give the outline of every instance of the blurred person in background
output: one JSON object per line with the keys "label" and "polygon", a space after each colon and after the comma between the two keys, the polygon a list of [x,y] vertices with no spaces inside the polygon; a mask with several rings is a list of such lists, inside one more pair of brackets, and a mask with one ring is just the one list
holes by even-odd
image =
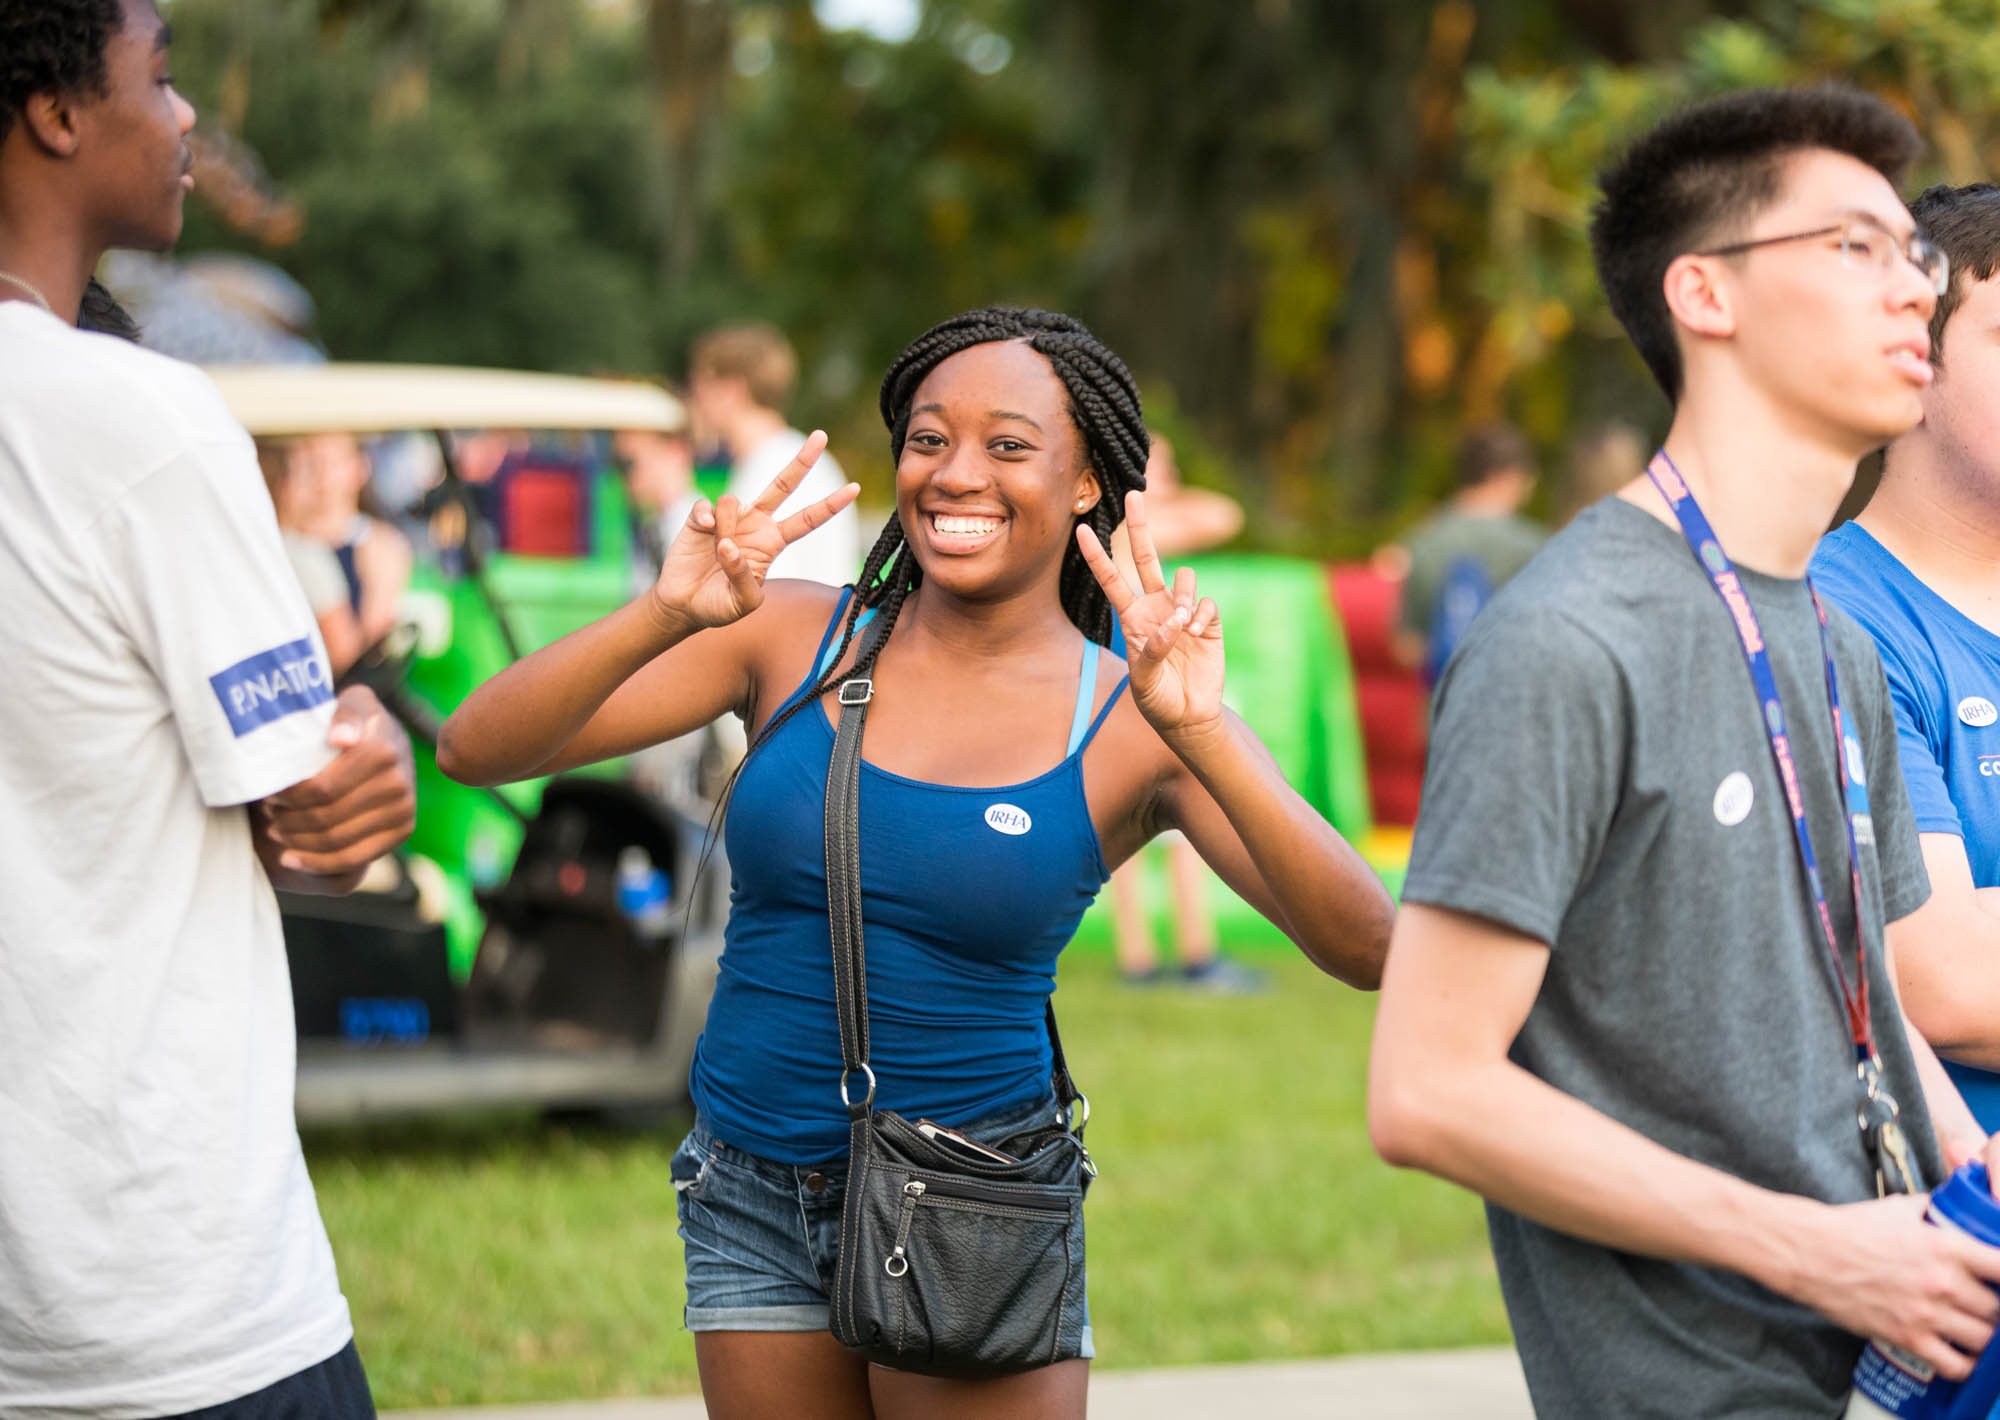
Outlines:
{"label": "blurred person in background", "polygon": [[[1164,836],[1174,948],[1179,968],[1170,979],[1162,968],[1145,897],[1145,866],[1136,855],[1113,872],[1110,885],[1118,966],[1126,984],[1149,985],[1171,979],[1201,990],[1231,994],[1259,991],[1266,985],[1265,974],[1220,955],[1214,917],[1207,900],[1207,869],[1186,836],[1176,831]],[[1145,471],[1147,523],[1160,556],[1179,556],[1225,544],[1240,532],[1245,518],[1240,504],[1223,494],[1184,486],[1171,443],[1153,430]],[[1136,579],[1129,528],[1122,523],[1112,535],[1113,560],[1128,577]],[[1122,657],[1125,651],[1121,634],[1114,633],[1111,649]]]}
{"label": "blurred person in background", "polygon": [[88,279],[109,247],[169,248],[180,233],[194,114],[171,84],[167,30],[150,0],[0,0],[0,607],[0,657],[9,681],[0,701],[0,1174],[0,1415],[368,1420],[373,1405],[293,1121],[295,1031],[275,888],[344,893],[412,828],[415,784],[407,740],[367,690],[336,693],[311,614],[288,565],[250,441],[201,372],[108,334],[76,329]]}
{"label": "blurred person in background", "polygon": [[1521,514],[1536,486],[1536,462],[1529,441],[1509,424],[1493,423],[1472,430],[1463,439],[1456,458],[1457,488],[1446,505],[1417,526],[1402,543],[1408,555],[1396,644],[1398,656],[1434,684],[1472,620],[1495,592],[1531,561],[1548,537],[1547,529]]}
{"label": "blurred person in background", "polygon": [[[632,566],[634,594],[644,594],[658,579],[670,547],[700,500],[696,486],[693,442],[688,430],[669,432],[649,429],[618,431],[612,438],[613,458],[622,471],[631,510],[634,539]],[[720,725],[705,726],[634,754],[630,760],[634,780],[656,796],[696,817],[707,817],[710,780],[719,781],[740,756],[743,748],[735,721],[725,716]]]}
{"label": "blurred person in background", "polygon": [[306,530],[320,497],[312,485],[316,473],[292,440],[258,439],[255,444],[258,460],[272,501],[285,552],[315,618],[335,679],[343,676],[367,647],[351,601],[351,592],[342,564],[332,548]]}
{"label": "blurred person in background", "polygon": [[[1365,989],[1378,977],[1393,906],[1369,865],[1287,784],[1255,734],[1224,707],[1221,616],[1183,567],[1171,582],[1143,528],[1147,436],[1130,371],[1077,321],[1057,313],[992,307],[955,316],[914,341],[888,370],[879,400],[896,468],[897,509],[852,588],[766,578],[782,547],[810,537],[859,491],[851,484],[784,520],[777,515],[824,444],[817,433],[752,504],[698,505],[647,596],[518,662],[474,692],[443,727],[438,764],[461,782],[494,785],[623,755],[735,712],[755,733],[723,822],[734,886],[719,980],[691,1073],[696,1122],[671,1163],[687,1257],[687,1307],[708,1413],[720,1420],[809,1415],[819,1420],[1082,1419],[1091,1349],[1080,1216],[1064,1222],[1052,1256],[1067,1259],[1060,1291],[1032,1321],[1051,1335],[1051,1364],[993,1380],[947,1380],[871,1365],[835,1340],[828,1323],[850,1145],[828,915],[825,806],[838,691],[866,676],[872,687],[857,816],[870,1000],[869,1053],[877,1107],[932,1120],[988,1147],[1061,1121],[1047,1014],[1057,958],[1107,874],[1159,832],[1182,828],[1215,868],[1325,972]],[[1129,515],[1138,585],[1119,572],[1104,545]],[[1133,648],[1129,663],[1107,653],[1117,623]]]}
{"label": "blurred person in background", "polygon": [[1565,524],[1586,508],[1643,475],[1648,451],[1639,430],[1623,421],[1611,420],[1587,427],[1571,440],[1566,454],[1566,484],[1563,491],[1560,521]]}
{"label": "blurred person in background", "polygon": [[[786,414],[797,383],[797,360],[790,342],[774,326],[759,322],[727,325],[709,331],[695,342],[690,352],[688,397],[697,438],[722,445],[732,463],[726,492],[745,505],[752,503],[797,453],[806,436],[790,426]],[[851,506],[842,508],[813,538],[785,547],[771,575],[841,586],[853,581],[860,564],[859,517]],[[783,516],[823,500],[847,481],[839,465],[830,454],[823,456],[780,511]]]}
{"label": "blurred person in background", "polygon": [[1911,205],[1918,223],[1950,261],[1951,283],[1930,319],[1934,380],[1923,393],[1924,420],[1887,446],[1880,483],[1860,516],[1824,537],[1811,565],[1814,581],[1871,634],[1880,653],[1894,711],[1899,757],[1916,821],[1932,896],[1911,918],[1895,953],[1901,995],[1911,1019],[1938,1051],[1983,1129],[2000,1129],[2000,525],[2000,203],[2000,185],[1931,188]]}
{"label": "blurred person in background", "polygon": [[340,565],[364,648],[375,645],[396,625],[412,573],[413,554],[409,539],[390,522],[366,510],[371,464],[358,438],[347,432],[324,432],[293,440],[291,457],[300,487],[298,531],[331,547]]}
{"label": "blurred person in background", "polygon": [[695,481],[694,445],[686,430],[670,432],[649,429],[617,431],[611,441],[613,458],[622,472],[633,521],[642,586],[651,586],[664,562],[666,552],[699,499]]}

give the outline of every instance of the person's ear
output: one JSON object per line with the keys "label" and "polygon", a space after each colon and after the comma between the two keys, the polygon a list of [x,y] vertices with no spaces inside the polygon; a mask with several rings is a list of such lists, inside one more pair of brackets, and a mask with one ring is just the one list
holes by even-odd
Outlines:
{"label": "person's ear", "polygon": [[1663,280],[1664,295],[1670,312],[1676,321],[1692,333],[1714,339],[1726,339],[1736,334],[1738,315],[1735,306],[1735,293],[1722,264],[1724,258],[1706,257],[1690,253],[1677,257],[1668,267]]}
{"label": "person's ear", "polygon": [[29,137],[51,157],[65,159],[73,157],[79,145],[79,119],[76,98],[58,93],[46,93],[31,96],[20,112],[21,125]]}
{"label": "person's ear", "polygon": [[1087,466],[1077,475],[1072,495],[1072,510],[1076,517],[1086,516],[1102,499],[1102,490],[1094,471]]}

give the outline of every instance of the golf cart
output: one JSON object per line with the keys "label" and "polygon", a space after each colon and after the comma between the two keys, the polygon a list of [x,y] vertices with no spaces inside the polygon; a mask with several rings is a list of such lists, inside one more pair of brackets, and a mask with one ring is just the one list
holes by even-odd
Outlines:
{"label": "golf cart", "polygon": [[[409,845],[354,895],[336,900],[281,895],[299,1033],[297,1113],[303,1123],[502,1105],[631,1114],[680,1101],[719,959],[729,877],[719,847],[701,872],[706,809],[695,797],[659,792],[628,760],[498,789],[467,788],[442,776],[434,760],[437,727],[472,689],[516,659],[622,605],[635,591],[631,516],[622,482],[604,456],[610,430],[678,431],[685,413],[669,395],[646,384],[475,369],[325,364],[210,369],[235,416],[260,440],[333,434],[436,445],[426,488],[390,490],[376,465],[375,500],[409,535],[417,554],[399,625],[342,678],[369,685],[409,731],[417,768],[418,818]],[[474,482],[461,467],[462,434],[514,430],[516,450]]]}

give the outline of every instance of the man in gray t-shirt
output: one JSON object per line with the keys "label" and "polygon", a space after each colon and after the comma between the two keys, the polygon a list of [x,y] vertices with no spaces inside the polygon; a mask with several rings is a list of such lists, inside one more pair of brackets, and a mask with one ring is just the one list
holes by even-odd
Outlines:
{"label": "man in gray t-shirt", "polygon": [[[1884,1090],[1899,1102],[1912,1188],[1925,1189],[1989,1144],[1895,998],[1894,926],[1928,895],[1882,673],[1868,637],[1836,610],[1828,619],[1844,724],[1837,736],[1807,564],[1863,453],[1916,421],[1929,375],[1923,336],[1940,273],[1891,184],[1916,140],[1900,116],[1857,92],[1820,90],[1737,94],[1669,118],[1607,173],[1591,240],[1610,302],[1676,408],[1655,470],[1578,518],[1485,608],[1440,679],[1424,800],[1377,1021],[1370,1085],[1370,1129],[1385,1158],[1452,1178],[1487,1197],[1494,1254],[1538,1415],[1563,1418],[1836,1417],[1864,1338],[1878,1337],[1961,1379],[2000,1315],[2000,1251],[1924,1224],[1922,1196],[1878,1197],[1878,1163],[1861,1135],[1855,1042],[1835,961],[1869,985],[1868,1024]],[[1834,937],[1822,929],[1773,748],[1782,725]],[[1767,654],[1781,708],[1767,717],[1746,660],[1746,640]],[[1700,558],[1675,515],[1690,496],[1713,527]]]}
{"label": "man in gray t-shirt", "polygon": [[[1677,1153],[1778,1192],[1843,1203],[1875,1197],[1873,1174],[1854,1123],[1854,1058],[1793,838],[1792,823],[1731,620],[1678,532],[1629,502],[1611,497],[1584,513],[1486,610],[1439,685],[1436,738],[1404,901],[1476,915],[1552,945],[1546,973],[1511,1057],[1534,1075]],[[1802,1308],[1728,1272],[1635,1256],[1577,1240],[1492,1204],[1488,1219],[1512,1322],[1544,1415],[1625,1416],[1632,1386],[1657,1387],[1683,1416],[1816,1413],[1843,1395],[1862,1343]],[[1871,640],[1841,612],[1829,609],[1854,776],[1867,963],[1878,1048],[1926,1184],[1941,1178],[1942,1164],[1882,956],[1882,925],[1919,907],[1929,892],[1900,772],[1892,713]],[[1852,943],[1855,921],[1818,622],[1805,582],[1739,570],[1772,658],[1838,941]],[[1722,1343],[1728,1364],[1690,1368],[1684,1358]],[[1493,768],[1496,734],[1505,726],[1504,773]],[[1558,791],[1528,800],[1528,785]]]}

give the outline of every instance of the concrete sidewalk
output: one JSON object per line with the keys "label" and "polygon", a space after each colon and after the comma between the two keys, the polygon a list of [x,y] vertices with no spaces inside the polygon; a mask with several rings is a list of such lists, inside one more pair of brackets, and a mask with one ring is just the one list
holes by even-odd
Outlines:
{"label": "concrete sidewalk", "polygon": [[[1484,1420],[1533,1420],[1525,1385],[1514,1351],[1505,1347],[1318,1360],[1093,1373],[1090,1396],[1091,1420],[1208,1420],[1212,1417],[1253,1417],[1257,1420],[1311,1420],[1334,1416],[1364,1416],[1371,1420],[1455,1420],[1472,1415]],[[550,1405],[400,1412],[411,1420],[702,1420],[706,1413],[697,1397],[651,1400],[617,1400]]]}

